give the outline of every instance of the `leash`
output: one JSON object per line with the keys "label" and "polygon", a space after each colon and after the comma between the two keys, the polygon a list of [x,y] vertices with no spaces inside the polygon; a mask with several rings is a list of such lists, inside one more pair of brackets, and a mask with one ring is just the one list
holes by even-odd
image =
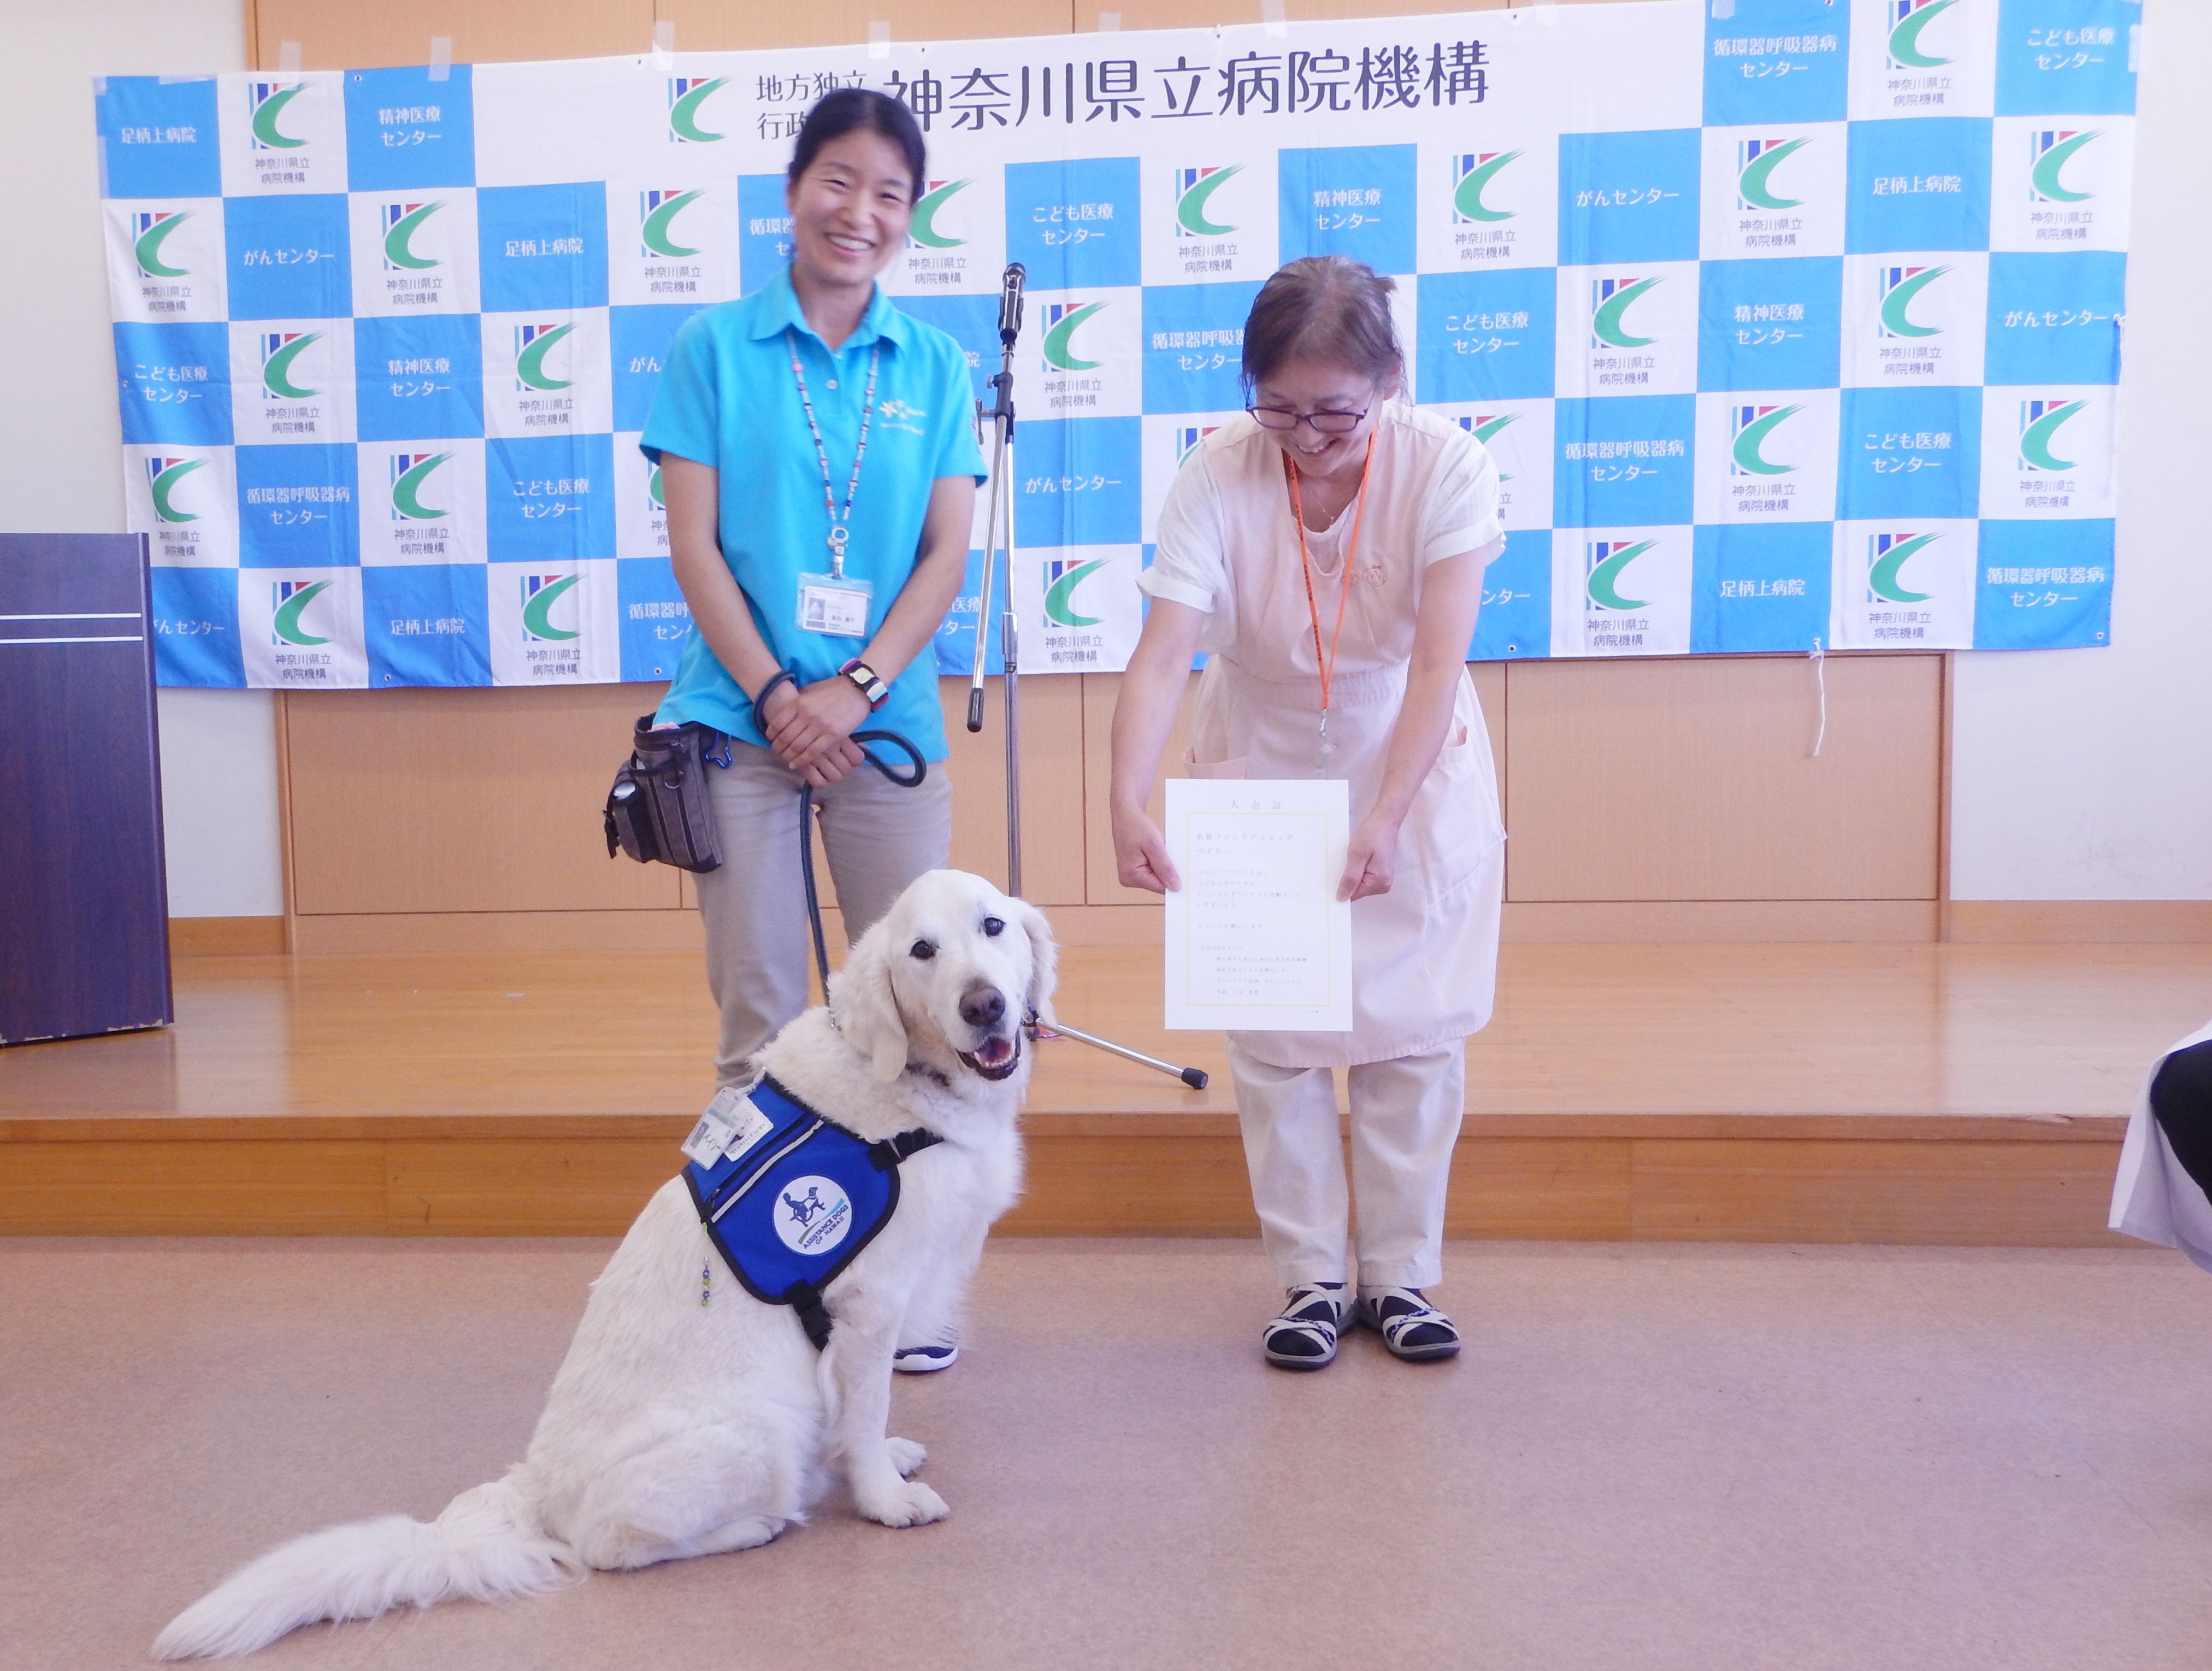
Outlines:
{"label": "leash", "polygon": [[[799,836],[800,867],[815,960],[826,1001],[830,974],[812,861],[811,842],[812,786],[802,781],[798,792],[799,805]],[[912,766],[911,775],[903,775],[863,745],[864,760],[893,783],[909,789],[921,785],[927,775],[927,763],[915,745],[903,735],[889,730],[872,729],[853,732],[850,738],[857,744],[884,743],[904,752]],[[797,678],[790,670],[781,669],[760,690],[753,703],[753,720],[764,739],[768,735],[763,711],[770,696],[783,684],[799,685]]]}

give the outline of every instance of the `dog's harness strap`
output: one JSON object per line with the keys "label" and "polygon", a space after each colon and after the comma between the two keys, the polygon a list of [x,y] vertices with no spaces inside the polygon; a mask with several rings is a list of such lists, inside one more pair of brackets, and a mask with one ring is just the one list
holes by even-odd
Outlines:
{"label": "dog's harness strap", "polygon": [[924,1128],[915,1128],[870,1145],[868,1150],[869,1158],[879,1170],[889,1171],[916,1152],[943,1142],[942,1137]]}
{"label": "dog's harness strap", "polygon": [[809,1282],[799,1281],[791,1285],[782,1296],[781,1303],[793,1307],[815,1349],[819,1352],[826,1348],[832,1331],[833,1321],[817,1287]]}

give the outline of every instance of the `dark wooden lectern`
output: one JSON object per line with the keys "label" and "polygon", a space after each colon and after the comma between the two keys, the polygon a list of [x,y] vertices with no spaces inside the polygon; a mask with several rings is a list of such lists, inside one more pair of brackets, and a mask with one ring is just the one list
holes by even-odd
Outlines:
{"label": "dark wooden lectern", "polygon": [[146,544],[143,535],[0,535],[0,1046],[160,1026],[173,1020],[161,808]]}

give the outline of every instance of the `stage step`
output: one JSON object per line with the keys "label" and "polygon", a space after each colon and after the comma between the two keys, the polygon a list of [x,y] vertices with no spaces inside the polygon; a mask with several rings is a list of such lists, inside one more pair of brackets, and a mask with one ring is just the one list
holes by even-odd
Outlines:
{"label": "stage step", "polygon": [[[2124,1122],[2106,1118],[1642,1115],[1470,1117],[1455,1153],[1449,1231],[1470,1237],[2077,1245],[2120,1242],[2101,1228]],[[614,1235],[624,1230],[647,1198],[681,1165],[676,1149],[690,1122],[666,1115],[289,1116],[0,1120],[0,1234]],[[1029,1190],[998,1233],[1039,1236],[1256,1235],[1234,1115],[1205,1114],[1041,1114],[1026,1120]]]}
{"label": "stage step", "polygon": [[[1495,1020],[1468,1048],[1467,1121],[1455,1159],[1450,1229],[1470,1237],[2098,1244],[2126,1110],[2154,1057],[2212,1014],[2212,946],[1741,945],[1507,946]],[[160,1031],[0,1050],[0,1234],[616,1235],[680,1164],[675,1147],[709,1094],[714,1018],[696,956],[204,957],[176,961],[177,1025]],[[1234,1103],[1219,1036],[1164,1030],[1157,949],[1065,946],[1060,1000],[1069,1023],[1214,1074],[1206,1091],[1069,1041],[1040,1044],[1028,1097],[1029,1192],[1001,1233],[1065,1236],[1255,1234]]]}

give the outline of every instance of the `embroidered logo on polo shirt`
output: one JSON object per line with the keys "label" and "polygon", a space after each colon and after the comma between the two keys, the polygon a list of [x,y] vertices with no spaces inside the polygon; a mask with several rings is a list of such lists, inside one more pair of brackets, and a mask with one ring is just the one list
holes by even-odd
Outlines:
{"label": "embroidered logo on polo shirt", "polygon": [[881,402],[878,408],[878,418],[885,427],[920,436],[925,434],[919,423],[928,416],[927,411],[901,399],[890,399]]}

